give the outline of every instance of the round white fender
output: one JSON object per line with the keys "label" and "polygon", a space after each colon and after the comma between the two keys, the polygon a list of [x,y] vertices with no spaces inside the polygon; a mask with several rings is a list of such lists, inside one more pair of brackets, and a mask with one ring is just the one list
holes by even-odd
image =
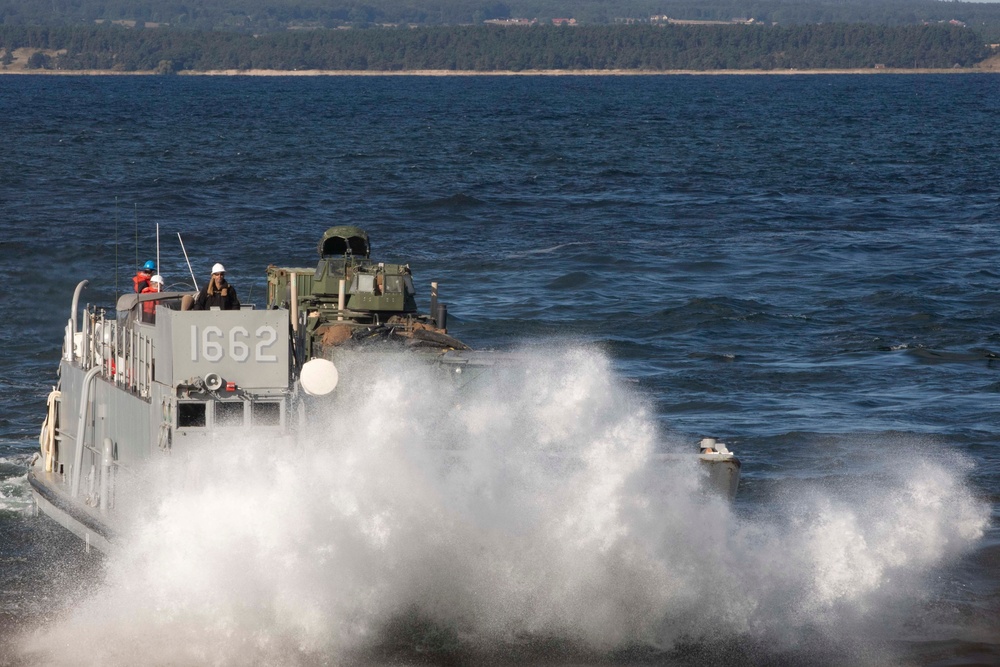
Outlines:
{"label": "round white fender", "polygon": [[337,386],[339,379],[339,373],[333,362],[322,358],[316,358],[304,363],[300,376],[300,383],[306,394],[313,396],[320,396],[328,394]]}

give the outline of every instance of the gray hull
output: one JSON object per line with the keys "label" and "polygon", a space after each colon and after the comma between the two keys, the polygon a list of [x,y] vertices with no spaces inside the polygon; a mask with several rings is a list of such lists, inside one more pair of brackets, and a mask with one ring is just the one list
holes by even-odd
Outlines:
{"label": "gray hull", "polygon": [[143,304],[132,294],[129,307],[112,320],[94,308],[69,320],[59,370],[60,386],[49,396],[49,410],[40,435],[41,452],[29,472],[28,480],[38,508],[92,546],[107,551],[115,540],[116,490],[150,461],[211,442],[222,431],[228,434],[250,429],[279,439],[287,436],[293,391],[289,346],[289,315],[287,310],[181,311],[181,295],[160,295],[154,322],[143,322],[138,315]]}
{"label": "gray hull", "polygon": [[111,551],[115,533],[107,519],[87,506],[76,501],[69,493],[63,480],[53,473],[47,473],[36,465],[29,471],[27,478],[38,509],[85,542],[87,549],[93,547],[107,553]]}

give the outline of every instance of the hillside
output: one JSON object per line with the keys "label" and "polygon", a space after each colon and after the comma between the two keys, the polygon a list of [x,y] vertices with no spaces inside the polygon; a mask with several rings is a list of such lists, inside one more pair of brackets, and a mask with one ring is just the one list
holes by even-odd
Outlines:
{"label": "hillside", "polygon": [[875,69],[898,68],[917,69],[971,68],[996,54],[971,30],[950,25],[884,26],[861,24],[832,24],[795,26],[733,25],[638,25],[516,28],[491,25],[383,30],[338,30],[292,31],[255,36],[232,33],[185,31],[171,28],[133,29],[107,24],[95,27],[31,28],[0,26],[0,68],[8,70],[64,71],[105,70],[121,72],[154,71],[165,74],[214,70],[336,70],[366,72],[425,70],[482,72],[493,71],[577,70],[592,71],[738,70]]}
{"label": "hillside", "polygon": [[942,2],[935,0],[721,0],[408,0],[219,0],[49,0],[0,0],[0,24],[10,26],[76,26],[115,21],[132,26],[161,27],[167,26],[189,30],[241,32],[250,34],[328,28],[390,26],[472,25],[486,21],[520,19],[549,25],[553,19],[571,19],[578,25],[605,25],[627,22],[648,22],[654,17],[684,21],[728,21],[739,19],[785,26],[827,23],[864,23],[888,26],[913,25],[954,21],[978,32],[989,43],[1000,42],[1000,3]]}

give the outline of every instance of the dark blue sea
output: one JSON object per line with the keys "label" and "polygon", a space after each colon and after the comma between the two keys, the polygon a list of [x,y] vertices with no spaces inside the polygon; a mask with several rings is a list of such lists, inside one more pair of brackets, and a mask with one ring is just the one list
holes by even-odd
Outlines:
{"label": "dark blue sea", "polygon": [[[636,664],[681,665],[997,665],[1000,653],[1000,76],[944,75],[321,77],[142,77],[0,76],[0,663],[18,665]],[[439,280],[452,334],[478,349],[515,353],[528,364],[521,377],[482,378],[445,411],[434,407],[438,390],[426,377],[371,374],[371,390],[347,397],[315,431],[326,447],[285,452],[248,434],[223,444],[175,487],[152,484],[145,528],[115,556],[86,555],[77,540],[33,510],[25,475],[53,384],[75,284],[89,279],[83,301],[110,307],[140,262],[157,257],[168,285],[191,284],[178,233],[200,282],[221,261],[244,301],[264,305],[267,265],[310,266],[323,230],[339,223],[367,229],[376,258],[410,263],[426,309],[430,282]],[[682,477],[652,466],[649,451],[691,449],[702,435],[722,438],[744,463],[740,492],[732,505],[687,493]],[[469,480],[442,479],[412,453],[442,440],[472,452]],[[551,447],[581,462],[576,468],[537,468],[537,450]]]}

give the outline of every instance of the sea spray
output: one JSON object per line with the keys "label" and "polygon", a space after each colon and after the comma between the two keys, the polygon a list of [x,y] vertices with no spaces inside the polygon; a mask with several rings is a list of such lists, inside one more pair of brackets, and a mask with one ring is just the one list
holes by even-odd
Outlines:
{"label": "sea spray", "polygon": [[293,443],[269,439],[251,432],[221,431],[217,443],[163,459],[142,472],[142,482],[118,496],[128,525],[119,550],[107,557],[105,578],[87,597],[25,643],[25,650],[51,664],[306,664],[354,660],[390,643],[406,618],[434,648],[493,655],[532,638],[555,640],[592,656],[639,644],[666,650],[684,643],[745,638],[776,650],[816,635],[860,641],[874,636],[866,623],[918,593],[925,573],[964,552],[981,534],[988,516],[963,485],[963,465],[920,458],[886,479],[862,481],[843,496],[821,488],[763,505],[755,516],[738,516],[724,499],[704,492],[694,447],[659,431],[648,403],[616,378],[606,357],[591,348],[526,349],[489,371],[442,372],[408,358],[361,355],[340,364],[342,381],[333,399],[312,402],[309,421]]}

